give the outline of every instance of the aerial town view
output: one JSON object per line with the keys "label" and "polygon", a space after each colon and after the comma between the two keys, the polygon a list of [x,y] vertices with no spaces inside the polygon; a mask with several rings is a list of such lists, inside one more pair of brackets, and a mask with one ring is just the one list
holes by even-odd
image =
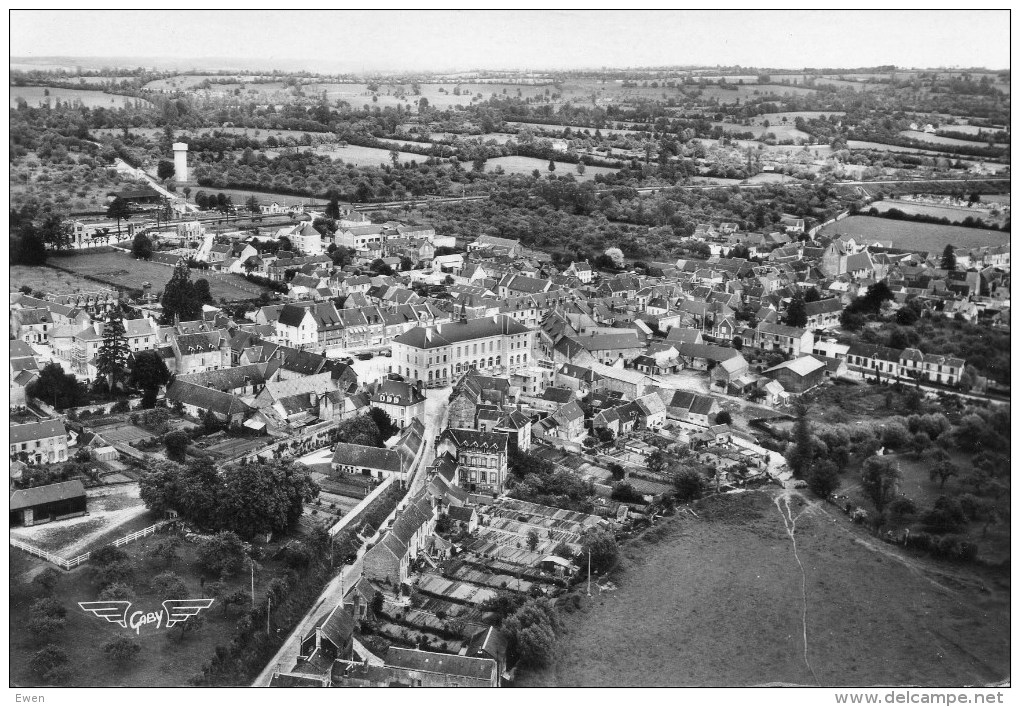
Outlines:
{"label": "aerial town view", "polygon": [[[1011,83],[1008,11],[671,11],[23,11],[10,12],[9,201],[9,686],[19,701],[40,701],[55,688],[741,687],[791,703],[1005,704],[1011,677],[1010,337]],[[668,696],[708,704],[712,691]]]}

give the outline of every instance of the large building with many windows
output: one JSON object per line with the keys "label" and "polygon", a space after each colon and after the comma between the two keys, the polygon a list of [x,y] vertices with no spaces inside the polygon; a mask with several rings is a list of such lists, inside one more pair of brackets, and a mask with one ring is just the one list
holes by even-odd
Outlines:
{"label": "large building with many windows", "polygon": [[532,361],[536,333],[508,316],[502,315],[467,320],[463,313],[458,321],[431,327],[418,326],[394,338],[392,344],[392,361],[389,372],[399,374],[412,383],[419,381],[428,386],[451,385],[459,375],[470,370],[477,370],[497,374],[508,374],[527,368]]}

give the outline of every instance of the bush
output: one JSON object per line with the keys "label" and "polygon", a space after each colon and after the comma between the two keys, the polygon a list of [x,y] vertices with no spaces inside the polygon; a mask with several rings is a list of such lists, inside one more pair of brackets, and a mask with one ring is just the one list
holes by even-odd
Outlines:
{"label": "bush", "polygon": [[44,595],[49,596],[53,593],[61,577],[61,573],[54,568],[50,567],[45,569],[33,578],[33,584],[39,587]]}
{"label": "bush", "polygon": [[60,683],[70,675],[67,669],[68,657],[66,652],[54,645],[47,645],[34,654],[29,662],[30,669],[46,683]]}
{"label": "bush", "polygon": [[925,514],[922,521],[926,530],[931,533],[940,534],[957,532],[965,527],[967,520],[963,508],[958,500],[941,495],[936,501],[933,508]]}
{"label": "bush", "polygon": [[686,469],[674,474],[673,483],[677,500],[681,502],[687,502],[699,499],[704,494],[706,487],[706,482],[699,472],[692,469]]}
{"label": "bush", "polygon": [[101,591],[98,598],[103,601],[126,600],[132,600],[135,594],[130,585],[123,583],[116,582],[108,586]]}
{"label": "bush", "polygon": [[134,661],[140,651],[140,647],[137,643],[126,636],[119,636],[103,644],[102,648],[104,653],[117,664],[123,666],[129,664]]}
{"label": "bush", "polygon": [[199,545],[197,554],[199,567],[208,574],[216,577],[227,576],[232,576],[238,573],[241,569],[245,554],[244,544],[234,532],[224,531],[202,541]]}
{"label": "bush", "polygon": [[120,400],[112,406],[110,410],[111,414],[118,414],[128,412],[130,411],[130,405],[129,401],[125,400]]}
{"label": "bush", "polygon": [[151,588],[161,600],[176,599],[182,599],[187,598],[187,588],[183,578],[173,572],[163,572],[152,579],[151,584]]}

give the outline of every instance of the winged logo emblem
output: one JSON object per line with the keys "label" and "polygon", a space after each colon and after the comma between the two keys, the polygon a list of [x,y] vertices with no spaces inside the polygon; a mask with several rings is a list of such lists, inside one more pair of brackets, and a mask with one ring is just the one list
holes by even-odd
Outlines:
{"label": "winged logo emblem", "polygon": [[128,615],[133,602],[124,600],[110,601],[78,602],[79,606],[85,611],[125,628],[133,629],[138,634],[142,625],[155,624],[156,628],[163,626],[167,628],[186,621],[213,604],[214,599],[177,599],[175,600],[165,600],[162,604],[163,610],[156,612],[147,612],[136,611]]}
{"label": "winged logo emblem", "polygon": [[167,617],[166,624],[167,628],[171,627],[176,624],[184,622],[189,618],[198,614],[201,610],[209,608],[213,604],[214,599],[186,599],[184,600],[165,600],[163,604]]}
{"label": "winged logo emblem", "polygon": [[95,601],[91,602],[77,602],[82,609],[108,621],[119,625],[124,628],[128,626],[127,622],[128,612],[131,606],[131,601]]}

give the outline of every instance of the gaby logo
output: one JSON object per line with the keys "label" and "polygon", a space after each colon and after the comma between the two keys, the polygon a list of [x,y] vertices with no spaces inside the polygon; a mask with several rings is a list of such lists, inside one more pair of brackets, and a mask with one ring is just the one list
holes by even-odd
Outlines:
{"label": "gaby logo", "polygon": [[162,603],[163,610],[152,612],[136,611],[128,615],[132,603],[128,601],[110,601],[78,602],[79,606],[85,611],[126,628],[133,629],[138,635],[142,626],[154,624],[157,629],[164,627],[169,628],[178,623],[182,623],[202,610],[210,607],[214,601],[213,599],[184,599],[180,600],[167,600]]}

